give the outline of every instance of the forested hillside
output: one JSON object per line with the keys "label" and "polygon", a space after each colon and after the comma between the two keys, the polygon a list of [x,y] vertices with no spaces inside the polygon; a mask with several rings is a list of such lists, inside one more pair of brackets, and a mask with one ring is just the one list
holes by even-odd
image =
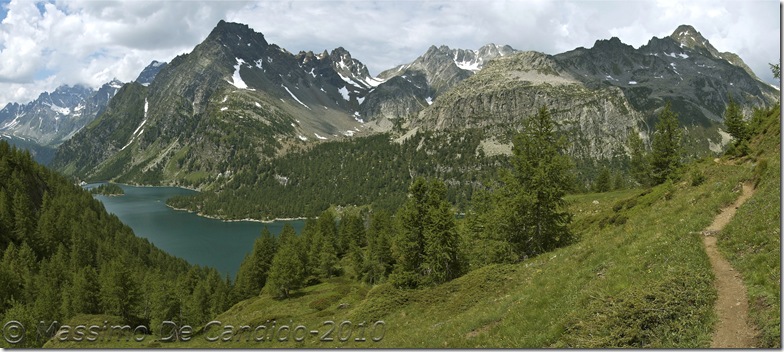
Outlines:
{"label": "forested hillside", "polygon": [[[4,322],[17,321],[25,325],[26,333],[19,343],[11,345],[7,339],[1,341],[3,347],[39,347],[46,341],[47,333],[38,333],[38,322],[45,321],[44,332],[55,321],[62,323],[74,317],[85,320],[89,319],[135,325],[156,326],[163,320],[200,323],[232,306],[231,283],[212,269],[195,267],[156,248],[146,240],[138,237],[115,216],[107,213],[100,202],[65,178],[35,163],[28,152],[13,148],[6,141],[0,141],[0,247],[3,251],[0,267],[0,314]],[[102,314],[97,318],[89,318],[96,314]]]}
{"label": "forested hillside", "polygon": [[195,210],[207,215],[230,219],[254,218],[261,219],[307,216],[315,216],[331,205],[348,206],[369,205],[392,212],[403,203],[408,186],[415,177],[431,177],[443,180],[447,185],[447,199],[462,210],[482,179],[491,177],[498,167],[508,164],[508,155],[488,155],[481,145],[481,138],[477,131],[467,130],[459,133],[420,133],[399,143],[393,140],[390,134],[380,134],[340,141],[320,143],[311,148],[289,153],[268,163],[251,163],[242,166],[218,192],[205,191],[195,196],[171,198],[167,203],[174,207]]}

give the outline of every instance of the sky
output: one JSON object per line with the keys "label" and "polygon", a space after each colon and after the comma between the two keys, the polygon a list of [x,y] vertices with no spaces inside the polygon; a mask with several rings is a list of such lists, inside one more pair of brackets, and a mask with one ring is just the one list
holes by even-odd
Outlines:
{"label": "sky", "polygon": [[169,61],[177,55],[189,52],[204,39],[220,20],[244,23],[265,35],[266,40],[295,53],[301,50],[319,52],[342,46],[355,58],[366,64],[373,75],[400,64],[411,62],[433,45],[446,45],[452,48],[476,49],[488,43],[507,44],[518,50],[533,50],[549,54],[555,54],[581,47],[591,48],[596,40],[617,37],[636,48],[647,43],[651,38],[668,36],[681,24],[691,24],[720,51],[736,52],[765,82],[777,85],[767,63],[780,62],[781,45],[780,4],[778,0],[642,0],[620,1],[586,0],[474,0],[440,1],[405,0],[366,1],[362,0],[282,1],[200,1],[0,0],[0,108],[9,102],[25,103],[34,99],[43,91],[51,91],[62,84],[96,87],[115,78],[125,82],[132,81],[152,60]]}

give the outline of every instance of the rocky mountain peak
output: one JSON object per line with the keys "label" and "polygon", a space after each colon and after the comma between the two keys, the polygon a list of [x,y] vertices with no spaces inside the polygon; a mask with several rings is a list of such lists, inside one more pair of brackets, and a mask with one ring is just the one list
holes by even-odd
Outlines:
{"label": "rocky mountain peak", "polygon": [[510,55],[518,51],[507,45],[500,46],[494,43],[490,43],[481,47],[478,51],[478,55],[485,58],[492,57],[496,57]]}
{"label": "rocky mountain peak", "polygon": [[329,56],[330,56],[330,59],[334,62],[342,62],[347,63],[351,62],[352,58],[350,53],[345,49],[343,47],[339,47],[334,49],[333,49]]}
{"label": "rocky mountain peak", "polygon": [[161,62],[154,60],[147,66],[146,66],[135,80],[137,82],[141,84],[146,86],[150,84],[154,79],[157,75],[167,64],[166,62]]}
{"label": "rocky mountain peak", "polygon": [[720,52],[692,26],[683,24],[679,26],[669,37],[680,45],[681,48],[689,48],[700,52],[704,55],[709,55],[715,58],[726,60],[730,63],[743,69],[757,80],[758,78],[748,65],[736,54],[729,52]]}
{"label": "rocky mountain peak", "polygon": [[705,49],[712,55],[718,57],[720,56],[718,51],[712,46],[708,40],[701,35],[694,27],[685,24],[679,26],[669,37],[681,45],[681,47],[685,47],[695,49]]}
{"label": "rocky mountain peak", "polygon": [[208,36],[206,42],[211,39],[229,47],[238,47],[243,49],[252,47],[261,48],[261,49],[265,48],[269,45],[262,33],[256,32],[246,24],[228,22],[221,20]]}
{"label": "rocky mountain peak", "polygon": [[364,64],[357,60],[352,58],[350,52],[342,47],[338,47],[331,52],[328,57],[332,63],[333,68],[341,77],[345,82],[367,88],[367,84],[358,83],[367,81],[370,77],[367,67]]}
{"label": "rocky mountain peak", "polygon": [[624,43],[617,37],[612,37],[606,40],[602,39],[596,41],[592,49],[603,51],[614,52],[612,51],[634,50],[632,46]]}

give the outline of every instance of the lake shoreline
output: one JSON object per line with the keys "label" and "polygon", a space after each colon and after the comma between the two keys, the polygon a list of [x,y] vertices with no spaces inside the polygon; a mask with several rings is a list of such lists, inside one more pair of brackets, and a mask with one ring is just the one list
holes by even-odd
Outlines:
{"label": "lake shoreline", "polygon": [[[165,206],[176,211],[183,211],[194,214],[200,217],[215,220],[219,220],[223,222],[249,222],[266,223],[264,224],[273,223],[279,221],[290,221],[307,220],[307,217],[276,218],[268,220],[255,219],[251,218],[239,219],[227,219],[216,216],[205,214],[201,212],[195,211],[185,208],[179,208],[172,206],[165,201],[164,202]],[[200,190],[177,185],[155,185],[133,184],[115,182],[111,182],[116,184],[133,187],[166,187],[179,188],[196,192],[201,192]],[[100,181],[96,182],[92,182],[89,184],[106,183],[111,183],[108,181]]]}
{"label": "lake shoreline", "polygon": [[136,236],[146,239],[165,252],[183,259],[192,264],[215,268],[223,275],[235,276],[243,259],[253,248],[253,244],[266,226],[273,235],[280,234],[284,226],[292,226],[298,234],[304,227],[304,220],[286,221],[281,220],[275,221],[217,219],[213,216],[209,216],[185,209],[177,209],[166,204],[166,200],[174,196],[195,194],[193,191],[178,187],[158,186],[139,186],[120,184],[126,195],[122,197],[98,197],[108,212],[115,215],[126,225],[131,228]]}
{"label": "lake shoreline", "polygon": [[179,211],[185,211],[189,213],[193,213],[198,216],[210,219],[223,221],[224,222],[249,222],[268,223],[272,223],[280,221],[288,221],[307,220],[307,217],[281,218],[276,218],[269,220],[264,220],[248,218],[242,219],[227,219],[216,216],[206,214],[188,209],[184,208],[178,208],[165,203],[166,206],[174,210]]}

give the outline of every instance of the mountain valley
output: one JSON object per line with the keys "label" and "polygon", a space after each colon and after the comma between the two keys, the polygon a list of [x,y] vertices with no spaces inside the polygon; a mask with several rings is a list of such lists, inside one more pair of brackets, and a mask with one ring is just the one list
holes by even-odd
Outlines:
{"label": "mountain valley", "polygon": [[[415,59],[372,75],[370,68],[343,46],[319,52],[286,50],[246,24],[220,21],[198,45],[166,62],[152,61],[130,82],[111,81],[96,89],[67,84],[24,104],[10,103],[0,110],[0,312],[4,326],[3,348],[331,348],[634,348],[781,347],[781,164],[781,90],[761,80],[737,54],[719,51],[696,28],[685,24],[636,48],[615,37],[596,40],[592,46],[551,54],[491,43],[474,50],[433,45]],[[731,317],[747,322],[743,345],[730,345],[716,336]],[[719,281],[730,275],[741,294],[727,296]],[[723,277],[711,263],[724,259]],[[780,78],[779,65],[770,64],[774,77]]]}

